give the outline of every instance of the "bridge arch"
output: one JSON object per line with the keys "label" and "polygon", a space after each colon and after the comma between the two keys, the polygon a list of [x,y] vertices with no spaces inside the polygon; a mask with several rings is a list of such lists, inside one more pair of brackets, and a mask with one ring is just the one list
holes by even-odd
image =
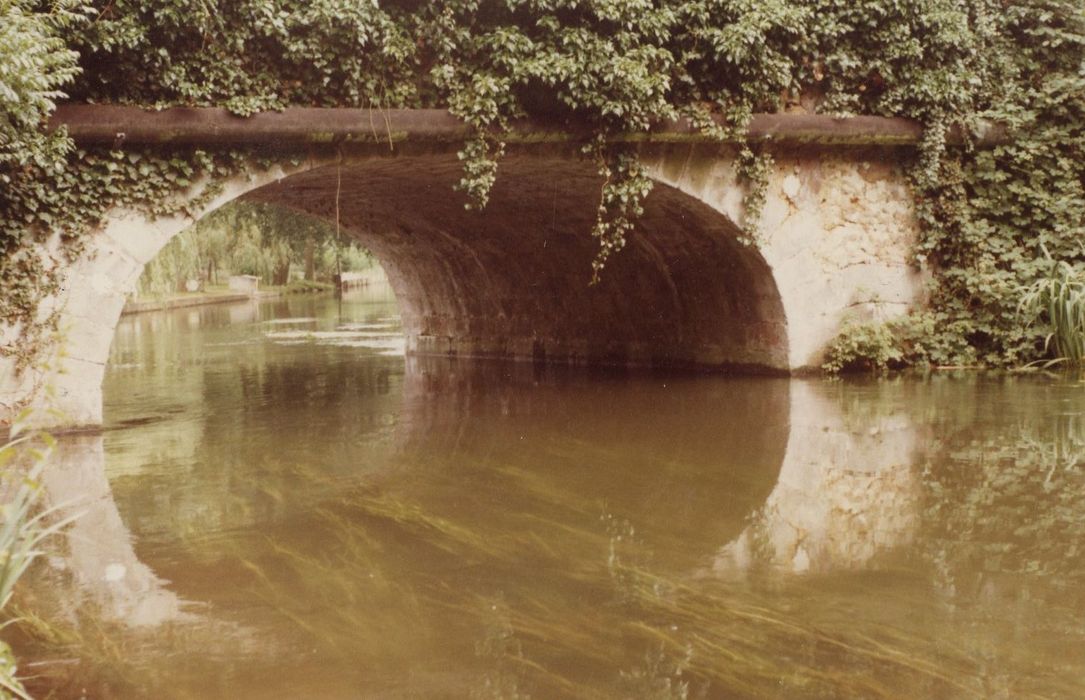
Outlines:
{"label": "bridge arch", "polygon": [[[589,235],[602,181],[592,165],[563,143],[515,146],[503,160],[488,206],[481,213],[464,209],[464,196],[453,189],[462,172],[454,142],[359,148],[346,155],[315,151],[306,159],[232,177],[213,200],[190,215],[150,219],[137,211],[115,210],[70,272],[59,304],[65,341],[59,373],[49,377],[61,426],[101,423],[101,383],[115,327],[126,298],[145,264],[171,239],[199,217],[236,198],[272,202],[334,221],[337,212],[343,230],[371,249],[387,271],[401,307],[410,353],[594,363],[786,372],[817,364],[821,347],[835,333],[846,310],[861,304],[884,305],[885,298],[860,299],[864,282],[874,278],[903,310],[915,294],[916,282],[905,260],[914,226],[898,202],[878,202],[850,185],[896,187],[885,163],[845,156],[827,164],[823,155],[785,159],[771,179],[763,239],[756,245],[744,243],[735,221],[742,219],[741,192],[727,147],[702,144],[646,144],[642,153],[657,183],[625,251],[611,259],[599,285],[587,284],[596,243]],[[902,252],[882,261],[860,245],[858,263],[833,252],[842,243],[828,234],[841,227],[855,240],[875,246],[888,235]],[[47,383],[39,377],[24,377],[12,394],[26,393],[29,385]],[[851,202],[850,208],[825,200],[826,189]],[[879,170],[874,178],[859,171],[873,161]],[[873,195],[899,199],[899,191]]]}

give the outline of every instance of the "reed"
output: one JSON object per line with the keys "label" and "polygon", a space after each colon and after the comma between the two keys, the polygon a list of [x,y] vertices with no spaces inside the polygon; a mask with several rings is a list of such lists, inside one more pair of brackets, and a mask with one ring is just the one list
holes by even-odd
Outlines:
{"label": "reed", "polygon": [[[4,497],[0,507],[0,614],[4,611],[10,601],[16,584],[34,561],[44,553],[42,546],[47,539],[60,531],[76,518],[77,514],[62,517],[58,514],[63,506],[41,507],[40,501],[42,489],[40,478],[56,441],[49,434],[28,432],[25,414],[12,425],[7,442],[0,446],[0,493]],[[29,697],[16,675],[17,669],[7,644],[0,642],[0,692],[19,698]]]}
{"label": "reed", "polygon": [[1052,260],[1046,276],[1038,280],[1025,289],[1019,306],[1020,310],[1030,316],[1033,323],[1037,321],[1047,324],[1048,331],[1044,343],[1045,350],[1056,355],[1047,365],[1065,363],[1076,368],[1085,367],[1085,272],[1066,262]]}

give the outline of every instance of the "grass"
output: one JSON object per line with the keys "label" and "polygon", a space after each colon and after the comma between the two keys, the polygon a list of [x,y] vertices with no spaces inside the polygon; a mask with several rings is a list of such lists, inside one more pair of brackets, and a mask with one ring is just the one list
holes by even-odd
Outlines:
{"label": "grass", "polygon": [[[207,298],[210,302],[220,297],[235,296],[243,293],[232,289],[224,285],[208,285],[199,291],[192,292],[184,291],[177,291],[161,294],[155,294],[149,293],[140,295],[135,301],[139,303],[163,303],[181,299]],[[335,285],[329,282],[324,282],[305,280],[292,280],[285,285],[259,285],[259,293],[277,292],[284,294],[310,294],[331,292],[335,290]]]}

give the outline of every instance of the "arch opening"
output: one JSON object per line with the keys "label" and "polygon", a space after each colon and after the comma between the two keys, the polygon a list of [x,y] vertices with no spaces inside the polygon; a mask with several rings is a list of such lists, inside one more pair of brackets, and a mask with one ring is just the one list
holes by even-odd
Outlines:
{"label": "arch opening", "polygon": [[512,358],[561,363],[785,371],[788,367],[785,315],[771,270],[754,247],[741,244],[738,230],[723,214],[669,186],[657,183],[624,252],[610,259],[599,284],[589,285],[590,266],[597,244],[589,235],[602,182],[590,163],[564,156],[517,152],[504,157],[489,203],[481,212],[464,208],[465,196],[453,189],[463,167],[452,153],[353,158],[312,168],[247,192],[244,199],[274,203],[334,221],[371,251],[385,269],[397,297],[411,354]]}

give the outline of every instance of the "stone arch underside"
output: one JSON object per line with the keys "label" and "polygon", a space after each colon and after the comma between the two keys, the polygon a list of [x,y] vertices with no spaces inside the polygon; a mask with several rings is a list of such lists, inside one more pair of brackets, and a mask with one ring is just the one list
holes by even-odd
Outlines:
{"label": "stone arch underside", "polygon": [[337,208],[343,232],[359,239],[384,264],[400,304],[410,352],[477,357],[504,357],[575,363],[783,370],[788,368],[786,321],[772,272],[755,248],[740,243],[738,229],[722,214],[667,185],[657,184],[625,249],[609,261],[598,285],[588,284],[597,242],[590,236],[602,182],[591,163],[576,158],[514,153],[504,158],[488,204],[481,212],[464,208],[465,196],[453,189],[462,174],[462,165],[452,153],[361,159],[311,169],[248,192],[247,199],[287,206],[334,222]]}

